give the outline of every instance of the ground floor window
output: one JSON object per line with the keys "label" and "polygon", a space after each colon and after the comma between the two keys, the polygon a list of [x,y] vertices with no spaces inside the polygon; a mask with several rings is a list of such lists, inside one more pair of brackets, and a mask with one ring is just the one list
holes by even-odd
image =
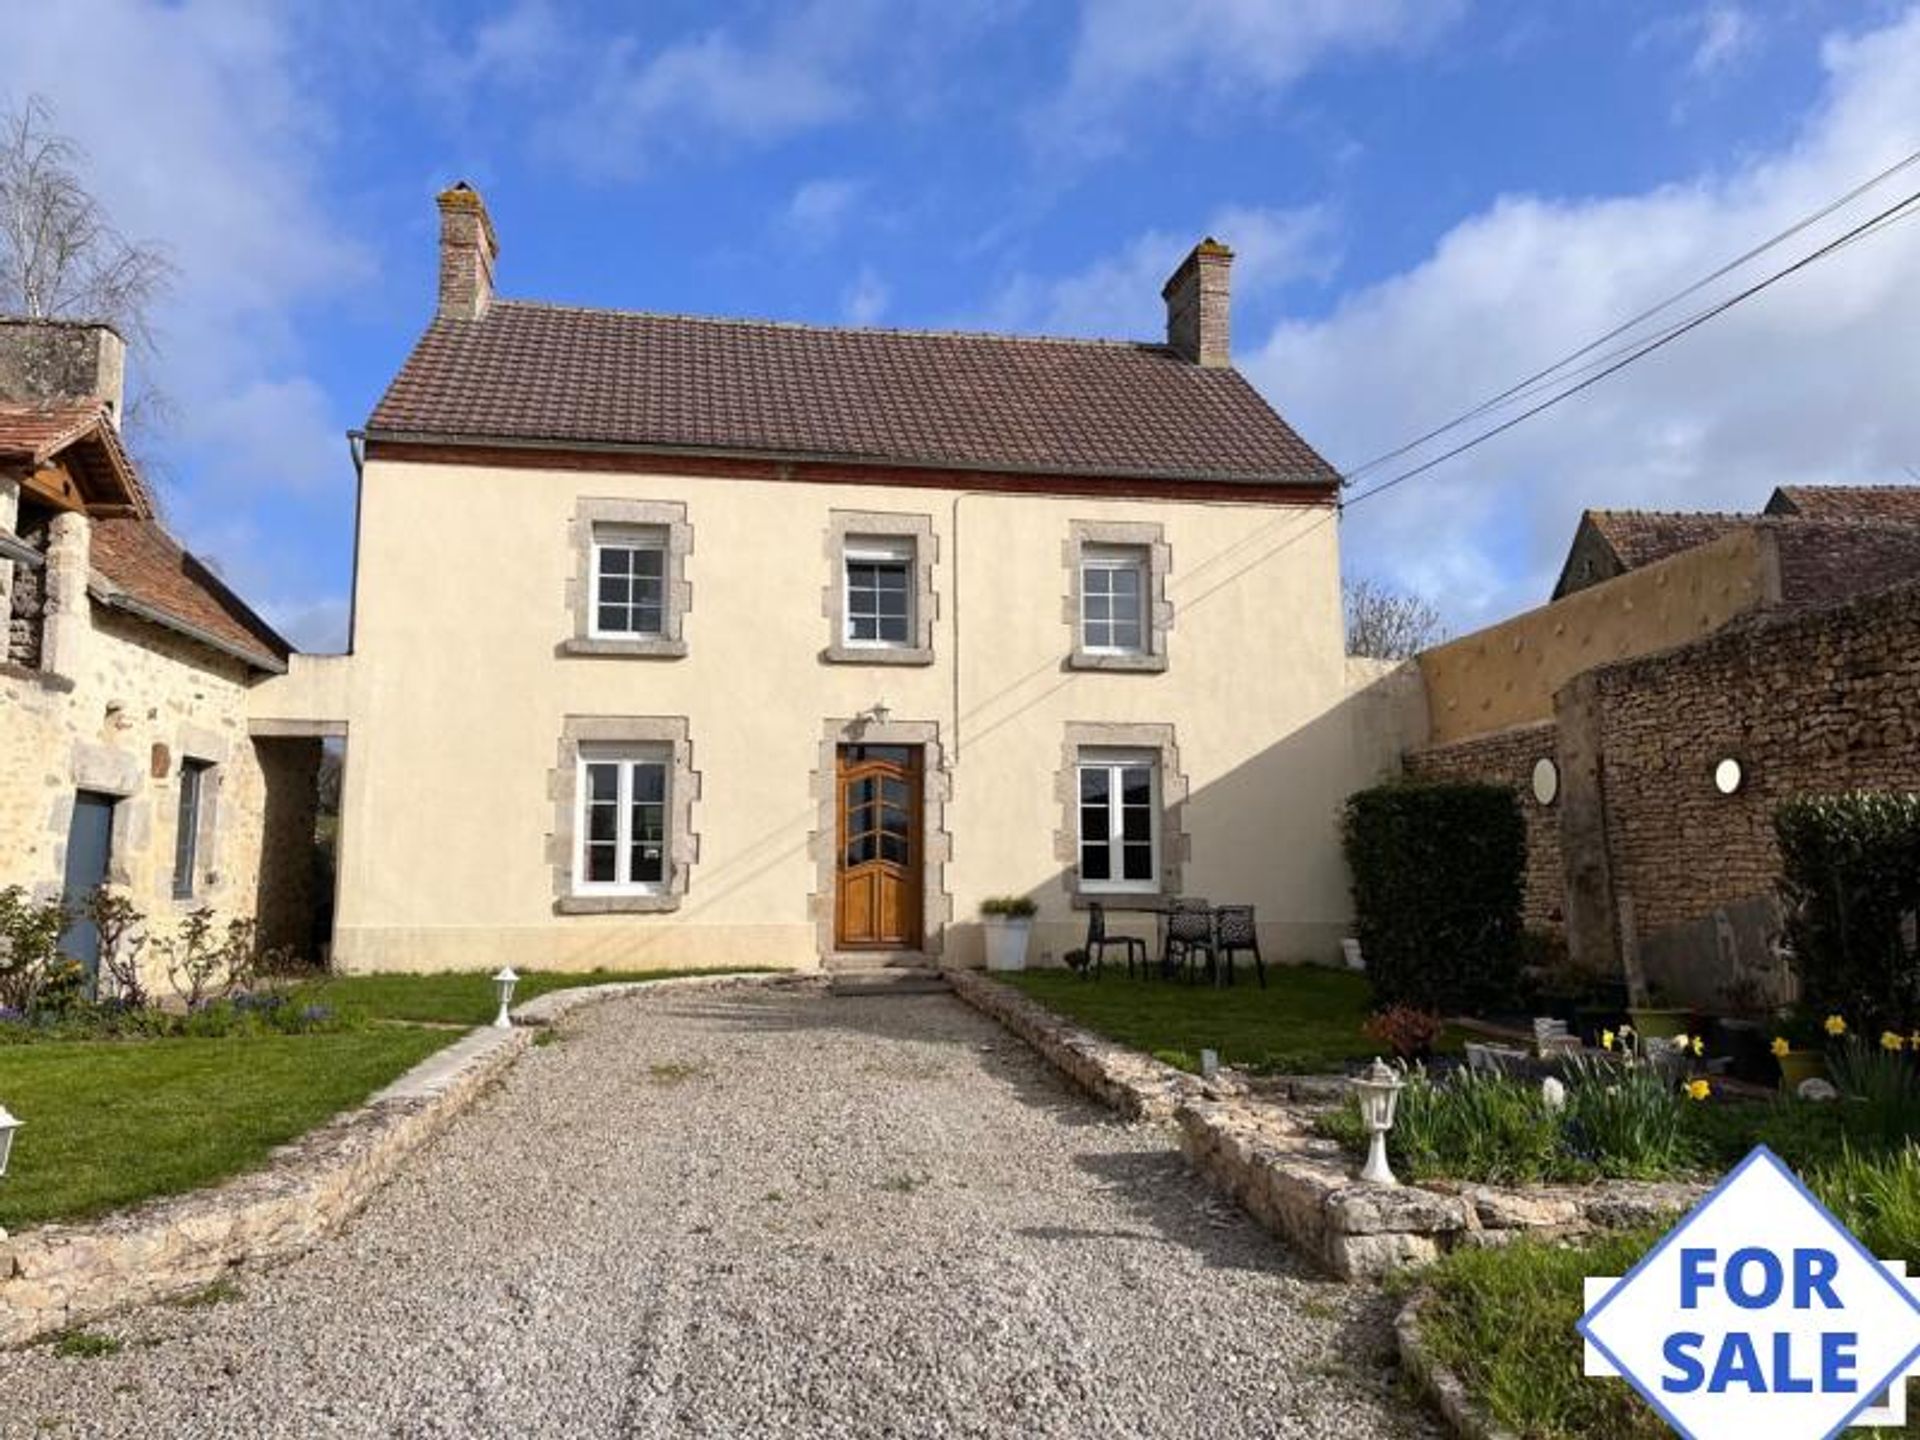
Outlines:
{"label": "ground floor window", "polygon": [[1158,757],[1150,752],[1082,750],[1078,761],[1079,878],[1082,891],[1153,892],[1159,888],[1159,792]]}
{"label": "ground floor window", "polygon": [[211,766],[207,761],[187,760],[182,763],[179,778],[180,785],[172,892],[176,899],[189,899],[194,895],[203,799]]}
{"label": "ground floor window", "polygon": [[576,830],[580,838],[575,870],[576,888],[589,892],[660,892],[666,887],[669,860],[668,815],[671,754],[665,746],[618,750],[582,748],[579,760],[578,791],[581,812]]}

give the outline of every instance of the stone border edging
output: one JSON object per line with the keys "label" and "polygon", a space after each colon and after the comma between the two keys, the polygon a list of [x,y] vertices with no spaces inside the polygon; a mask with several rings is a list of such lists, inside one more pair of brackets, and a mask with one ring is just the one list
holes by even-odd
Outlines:
{"label": "stone border edging", "polygon": [[1477,1406],[1461,1377],[1436,1361],[1426,1349],[1419,1326],[1424,1307],[1434,1298],[1434,1291],[1422,1289],[1399,1311],[1393,1324],[1402,1367],[1422,1394],[1437,1408],[1452,1430],[1464,1440],[1518,1440],[1513,1432],[1498,1425]]}
{"label": "stone border edging", "polygon": [[1465,1182],[1378,1187],[1357,1181],[1354,1161],[1337,1142],[1314,1133],[1310,1114],[1292,1105],[1249,1098],[1245,1085],[1225,1076],[1208,1082],[1082,1028],[1013,988],[974,971],[945,970],[956,995],[1024,1040],[1076,1087],[1132,1119],[1171,1119],[1179,1127],[1181,1148],[1193,1169],[1270,1231],[1341,1279],[1362,1280],[1432,1263],[1451,1248],[1502,1245],[1524,1234],[1557,1239],[1669,1220],[1703,1197],[1709,1187],[1692,1183],[1612,1181],[1514,1190]]}
{"label": "stone border edging", "polygon": [[205,1188],[159,1199],[82,1224],[51,1223],[0,1238],[0,1348],[19,1346],[126,1309],[186,1297],[216,1281],[234,1265],[288,1260],[308,1249],[357,1211],[415,1151],[440,1131],[533,1043],[533,1031],[585,1006],[652,990],[807,982],[813,977],[786,972],[745,972],[622,982],[548,992],[513,1010],[516,1028],[479,1027],[423,1060],[364,1102],[272,1152],[265,1166]]}

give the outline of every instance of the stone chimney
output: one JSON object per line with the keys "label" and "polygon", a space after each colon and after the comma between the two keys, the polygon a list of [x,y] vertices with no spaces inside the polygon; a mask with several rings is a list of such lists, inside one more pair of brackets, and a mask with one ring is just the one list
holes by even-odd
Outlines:
{"label": "stone chimney", "polygon": [[440,214],[438,313],[441,318],[475,320],[485,316],[493,296],[493,265],[498,252],[497,241],[483,199],[466,181],[460,181],[439,194],[437,201]]}
{"label": "stone chimney", "polygon": [[116,331],[105,323],[0,317],[0,400],[34,403],[52,401],[103,400],[116,426],[120,423],[124,394],[126,344]]}
{"label": "stone chimney", "polygon": [[1193,249],[1168,280],[1162,292],[1167,308],[1167,344],[1186,360],[1206,366],[1223,367],[1231,365],[1230,334],[1230,270],[1234,252],[1209,236]]}

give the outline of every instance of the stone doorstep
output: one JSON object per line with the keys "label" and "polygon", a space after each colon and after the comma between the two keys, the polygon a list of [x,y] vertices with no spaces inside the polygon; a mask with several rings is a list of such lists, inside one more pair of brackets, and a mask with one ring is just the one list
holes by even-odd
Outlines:
{"label": "stone doorstep", "polygon": [[[0,1347],[18,1346],[134,1306],[181,1298],[211,1283],[237,1264],[281,1262],[305,1251],[357,1211],[412,1153],[438,1132],[531,1045],[528,1028],[498,1029],[479,1027],[408,1071],[361,1106],[274,1150],[264,1167],[199,1191],[159,1199],[81,1226],[52,1223],[0,1238]],[[579,1007],[646,990],[810,982],[806,976],[690,976],[550,992],[513,1012],[524,1025],[542,1026]]]}
{"label": "stone doorstep", "polygon": [[1431,1264],[1449,1249],[1503,1244],[1526,1233],[1553,1239],[1652,1223],[1688,1209],[1708,1192],[1704,1185],[1669,1182],[1604,1181],[1591,1186],[1554,1186],[1528,1190],[1450,1183],[1380,1187],[1357,1181],[1352,1160],[1337,1143],[1313,1133],[1311,1114],[1295,1106],[1250,1097],[1247,1086],[1228,1076],[1210,1083],[1085,1030],[1014,989],[973,971],[949,971],[955,994],[1025,1041],[1076,1086],[1130,1118],[1174,1121],[1183,1152],[1193,1168],[1275,1234],[1343,1280],[1376,1279],[1393,1270]]}

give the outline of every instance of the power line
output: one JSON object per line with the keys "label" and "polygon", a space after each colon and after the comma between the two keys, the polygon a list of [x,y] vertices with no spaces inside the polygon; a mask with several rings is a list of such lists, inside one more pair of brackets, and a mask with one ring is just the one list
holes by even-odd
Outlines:
{"label": "power line", "polygon": [[1542,401],[1430,459],[1363,490],[1343,501],[1347,508],[1390,489],[1476,447],[1607,378],[1801,270],[1915,212],[1912,207],[1920,200],[1920,191],[1912,192],[1886,209],[1787,266],[1647,340],[1636,344],[1629,353]]}
{"label": "power line", "polygon": [[1920,161],[1920,150],[1916,150],[1832,201],[1672,295],[1618,325],[1549,366],[1535,372],[1452,419],[1395,448],[1342,473],[1343,484],[1350,484],[1361,476],[1411,452],[1502,405],[1535,392],[1547,381],[1570,365],[1794,237]]}

